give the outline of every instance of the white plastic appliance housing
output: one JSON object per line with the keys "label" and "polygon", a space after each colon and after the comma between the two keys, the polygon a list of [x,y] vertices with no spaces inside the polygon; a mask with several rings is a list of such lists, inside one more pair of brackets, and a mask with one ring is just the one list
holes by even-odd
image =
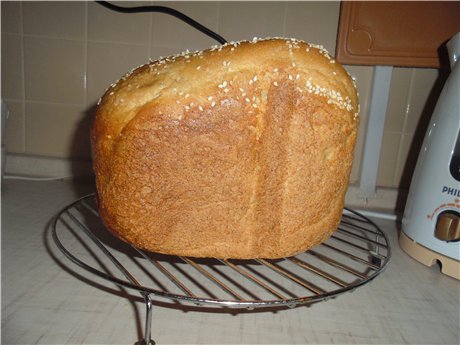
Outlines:
{"label": "white plastic appliance housing", "polygon": [[[402,236],[427,250],[440,254],[438,260],[444,265],[442,258],[450,259],[450,265],[460,262],[460,241],[444,241],[435,237],[435,230],[440,215],[446,212],[460,218],[460,167],[458,161],[460,152],[460,64],[458,60],[460,53],[460,33],[457,33],[447,44],[451,67],[451,71],[441,93],[432,116],[418,159],[411,184],[402,223]],[[460,277],[460,264],[455,269],[453,276]],[[413,256],[403,245],[400,238],[401,247]]]}

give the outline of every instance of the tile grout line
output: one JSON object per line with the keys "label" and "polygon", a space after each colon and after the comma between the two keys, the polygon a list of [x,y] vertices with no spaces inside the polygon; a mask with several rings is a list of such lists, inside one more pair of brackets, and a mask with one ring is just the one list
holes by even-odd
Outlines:
{"label": "tile grout line", "polygon": [[[148,43],[149,49],[147,59],[147,61],[151,61],[150,60],[153,55],[153,21],[154,13],[152,12],[150,12],[149,21],[149,28]],[[152,0],[151,5],[155,5],[155,1],[153,1]]]}
{"label": "tile grout line", "polygon": [[288,2],[284,2],[284,13],[283,17],[282,30],[283,36],[287,37],[286,29],[287,21],[287,15],[289,3]]}
{"label": "tile grout line", "polygon": [[13,98],[3,98],[3,100],[11,102],[22,103],[26,104],[28,103],[33,104],[37,104],[56,105],[61,106],[80,107],[86,107],[86,105],[82,103],[81,104],[77,103],[66,103],[54,102],[38,100],[25,100]]}
{"label": "tile grout line", "polygon": [[[85,38],[81,39],[64,37],[59,37],[48,35],[29,34],[25,34],[21,35],[27,38],[40,39],[56,40],[85,43],[86,41],[91,43],[114,44],[126,45],[130,46],[145,47],[151,45],[148,43],[144,44],[140,43],[124,42],[122,41],[93,39]],[[10,35],[20,35],[22,34],[8,33],[3,34]],[[87,31],[87,28],[84,30]]]}
{"label": "tile grout line", "polygon": [[[221,1],[218,1],[217,4],[217,9],[216,26],[216,33],[220,35],[220,31],[221,13]],[[226,38],[225,38],[226,40],[228,39]]]}
{"label": "tile grout line", "polygon": [[87,106],[88,108],[88,21],[89,23],[88,16],[88,2],[85,2],[85,11],[84,28],[85,32],[84,33],[84,77],[83,75],[84,81],[84,98],[85,110]]}
{"label": "tile grout line", "polygon": [[402,156],[402,144],[405,133],[406,128],[409,114],[411,100],[413,92],[414,80],[415,69],[412,67],[410,80],[409,85],[409,89],[407,94],[407,98],[405,104],[404,116],[404,120],[402,128],[400,135],[400,140],[397,154],[396,158],[397,162],[393,173],[392,186],[398,187],[398,183],[397,179],[398,179],[397,173],[403,163],[401,162]]}
{"label": "tile grout line", "polygon": [[23,124],[22,129],[22,147],[23,145],[22,152],[27,154],[26,124],[27,120],[26,113],[26,89],[25,82],[26,78],[25,61],[25,54],[24,31],[24,17],[23,2],[19,1],[20,11],[20,25],[21,47],[21,55],[22,79],[21,83],[22,93],[21,105],[22,113],[22,120]]}

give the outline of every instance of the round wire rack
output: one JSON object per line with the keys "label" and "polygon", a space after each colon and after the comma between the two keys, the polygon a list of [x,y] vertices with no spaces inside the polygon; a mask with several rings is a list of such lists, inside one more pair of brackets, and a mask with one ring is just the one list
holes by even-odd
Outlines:
{"label": "round wire rack", "polygon": [[198,305],[218,306],[253,309],[260,307],[291,307],[327,299],[352,290],[371,281],[384,270],[391,256],[391,250],[388,238],[374,222],[353,210],[345,209],[338,229],[327,241],[307,251],[295,256],[274,260],[262,259],[244,260],[222,259],[204,259],[156,254],[139,249],[120,240],[107,231],[98,214],[95,194],[90,194],[65,207],[55,218],[52,225],[52,236],[59,249],[74,263],[95,275],[121,286],[136,290],[144,297],[147,306],[146,327],[143,343],[151,345],[150,332],[151,310],[152,298],[161,298]]}

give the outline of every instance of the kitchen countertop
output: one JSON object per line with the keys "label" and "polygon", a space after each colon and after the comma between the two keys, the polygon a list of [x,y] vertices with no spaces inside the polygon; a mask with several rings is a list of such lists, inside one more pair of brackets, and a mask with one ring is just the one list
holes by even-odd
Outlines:
{"label": "kitchen countertop", "polygon": [[[427,268],[406,255],[398,246],[397,224],[392,221],[373,218],[389,238],[394,253],[386,270],[374,280],[350,293],[343,294],[333,299],[306,306],[275,311],[259,310],[234,314],[228,311],[181,307],[166,307],[156,300],[153,307],[152,337],[157,344],[365,344],[458,344],[460,340],[459,322],[460,306],[460,285],[458,281],[440,273],[438,267]],[[97,282],[71,262],[59,251],[50,237],[50,226],[53,216],[73,200],[94,190],[91,180],[28,181],[7,179],[2,182],[1,268],[2,272],[2,344],[134,344],[141,338],[144,326],[144,304],[137,293],[118,288],[110,282]]]}

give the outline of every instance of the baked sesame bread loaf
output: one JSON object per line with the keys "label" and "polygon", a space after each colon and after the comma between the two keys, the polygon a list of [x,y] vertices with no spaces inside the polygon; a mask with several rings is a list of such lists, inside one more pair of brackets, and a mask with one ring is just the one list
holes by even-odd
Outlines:
{"label": "baked sesame bread loaf", "polygon": [[92,146],[100,215],[108,228],[122,239],[141,248],[165,254],[200,257],[235,258],[279,258],[299,253],[327,239],[336,228],[340,220],[349,179],[358,124],[358,100],[354,83],[343,67],[332,59],[323,48],[297,40],[277,38],[230,43],[200,52],[185,53],[151,62],[132,71],[107,90],[99,103],[92,131]]}

